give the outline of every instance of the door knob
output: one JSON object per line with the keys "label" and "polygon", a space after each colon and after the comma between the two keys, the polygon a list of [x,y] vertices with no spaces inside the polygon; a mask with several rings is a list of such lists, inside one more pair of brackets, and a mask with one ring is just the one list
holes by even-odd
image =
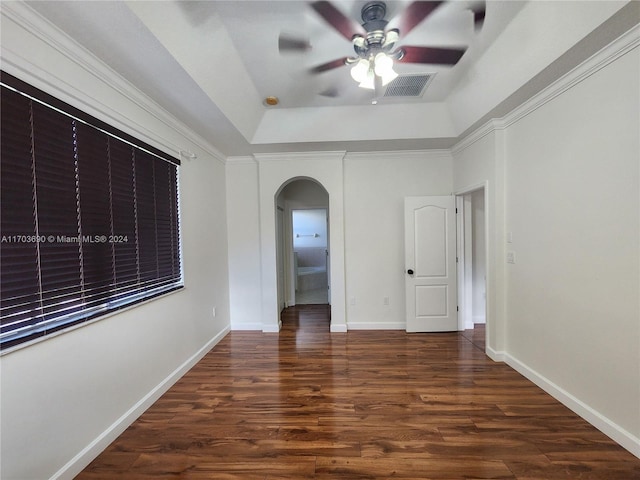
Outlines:
{"label": "door knob", "polygon": [[414,271],[412,269],[408,269],[407,272],[407,274],[412,275],[414,274]]}

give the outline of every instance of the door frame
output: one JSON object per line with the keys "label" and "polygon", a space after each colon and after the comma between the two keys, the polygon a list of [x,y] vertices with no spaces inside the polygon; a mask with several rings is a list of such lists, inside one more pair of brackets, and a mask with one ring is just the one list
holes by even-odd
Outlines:
{"label": "door frame", "polygon": [[489,315],[492,299],[491,278],[492,272],[488,267],[490,248],[489,223],[490,214],[489,191],[489,182],[486,181],[455,191],[457,212],[457,250],[458,262],[457,266],[458,280],[458,304],[459,308],[458,325],[461,330],[465,330],[465,319],[469,318],[473,319],[472,302],[469,301],[473,292],[473,288],[467,288],[468,283],[473,281],[473,276],[468,279],[472,258],[469,254],[469,249],[465,247],[465,224],[468,228],[470,222],[465,213],[464,203],[466,195],[482,190],[484,195],[484,213],[485,287],[485,319],[486,323],[485,336],[485,343],[488,347],[489,332],[493,325],[492,320]]}
{"label": "door frame", "polygon": [[276,205],[276,233],[277,237],[276,242],[276,254],[277,276],[277,287],[278,307],[280,311],[287,307],[287,278],[286,245],[286,228],[285,209],[278,205]]}

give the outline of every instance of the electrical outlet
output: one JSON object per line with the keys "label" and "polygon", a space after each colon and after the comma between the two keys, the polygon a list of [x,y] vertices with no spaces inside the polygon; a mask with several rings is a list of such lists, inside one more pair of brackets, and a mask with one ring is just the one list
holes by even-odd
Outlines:
{"label": "electrical outlet", "polygon": [[511,251],[508,251],[507,254],[507,263],[514,264],[516,263],[515,252]]}

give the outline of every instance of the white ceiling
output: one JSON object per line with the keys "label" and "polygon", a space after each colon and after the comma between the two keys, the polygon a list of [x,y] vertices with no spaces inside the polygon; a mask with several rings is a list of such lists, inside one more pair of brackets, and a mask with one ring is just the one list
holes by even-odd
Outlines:
{"label": "white ceiling", "polygon": [[[640,1],[488,1],[483,29],[475,32],[468,0],[446,2],[398,42],[402,45],[468,47],[462,59],[454,66],[397,64],[399,74],[436,73],[424,95],[418,98],[384,98],[372,106],[370,92],[357,87],[346,66],[317,75],[307,73],[310,67],[353,54],[352,46],[303,1],[232,1],[33,1],[28,4],[228,157],[260,152],[326,150],[368,151],[450,147],[464,134],[494,116],[501,116],[549,84],[640,21]],[[283,33],[308,39],[312,49],[303,53],[281,53],[278,49],[278,36]],[[334,6],[359,24],[363,0],[335,1]],[[390,27],[409,1],[387,1],[387,17]],[[279,97],[279,106],[267,107],[263,100],[270,95]],[[320,95],[328,88],[339,93],[336,98]]]}

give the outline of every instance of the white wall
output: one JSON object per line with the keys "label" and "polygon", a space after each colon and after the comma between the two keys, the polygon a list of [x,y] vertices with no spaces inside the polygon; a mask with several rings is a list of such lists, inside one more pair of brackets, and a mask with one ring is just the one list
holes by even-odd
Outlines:
{"label": "white wall", "polygon": [[[234,329],[259,329],[265,331],[279,331],[279,313],[277,297],[275,213],[276,196],[282,187],[293,179],[314,179],[329,193],[329,241],[331,248],[330,262],[332,297],[331,301],[332,331],[346,331],[344,296],[344,261],[343,152],[318,152],[301,154],[263,154],[254,156],[258,163],[246,159],[236,158],[229,159],[227,167],[228,172],[227,199],[230,224],[228,240],[230,247],[229,267],[231,274],[229,287],[232,299],[232,324]],[[242,240],[243,230],[241,226],[246,224],[259,225],[259,242]],[[254,306],[250,312],[235,303],[242,298],[261,298],[260,311]],[[288,208],[297,205],[298,197],[294,194]],[[244,269],[242,273],[234,274],[242,265]],[[255,177],[257,184],[252,191],[251,186]]]}
{"label": "white wall", "polygon": [[[347,300],[347,323],[349,329],[382,329],[386,328],[405,329],[405,321],[404,197],[426,195],[449,195],[452,191],[452,159],[450,154],[444,151],[418,152],[402,152],[347,154],[345,161],[345,244]],[[388,305],[383,304],[386,296],[389,300]]]}
{"label": "white wall", "polygon": [[[487,124],[454,147],[454,185],[459,193],[485,181],[488,188],[486,210],[488,225],[488,353],[507,362],[636,455],[640,456],[640,139],[640,59],[637,28],[582,64],[578,69],[504,118]],[[505,263],[507,249],[515,253],[515,264]],[[512,243],[507,243],[507,232],[512,233]]]}
{"label": "white wall", "polygon": [[640,206],[639,198],[640,119],[640,55],[637,47],[522,118],[507,129],[507,230],[514,232],[511,248],[516,254],[516,263],[509,266],[507,350],[513,359],[595,412],[629,434],[628,441],[635,441],[636,454],[640,455]]}
{"label": "white wall", "polygon": [[259,165],[259,197],[261,245],[261,274],[263,331],[278,331],[280,327],[279,312],[277,304],[275,242],[275,198],[282,187],[292,179],[299,178],[312,178],[322,185],[329,195],[330,224],[329,229],[331,252],[330,258],[331,310],[331,331],[345,331],[344,271],[343,164],[344,152],[318,152],[316,153],[281,154],[264,154],[256,155]]}
{"label": "white wall", "polygon": [[323,209],[303,209],[292,211],[293,233],[293,244],[294,248],[323,248],[327,247],[327,211]]}
{"label": "white wall", "polygon": [[[2,478],[6,480],[26,479],[71,478],[103,449],[214,344],[227,332],[229,321],[224,166],[178,125],[102,65],[97,64],[77,46],[73,46],[74,60],[61,53],[58,40],[68,46],[68,41],[37,19],[27,28],[10,14],[14,7],[29,15],[23,4],[9,7],[2,5],[2,53],[3,69],[167,151],[190,150],[198,155],[197,159],[184,161],[180,169],[180,190],[183,260],[185,279],[185,289],[68,332],[3,355],[0,359],[2,372],[1,384]],[[218,315],[213,319],[212,309],[215,305]]]}
{"label": "white wall", "polygon": [[227,194],[226,202],[227,208],[227,220],[229,255],[228,259],[229,271],[230,318],[231,328],[235,330],[262,330],[260,301],[246,301],[250,298],[261,299],[260,232],[258,185],[258,167],[256,161],[251,158],[228,159],[226,168]]}
{"label": "white wall", "polygon": [[[342,160],[342,155],[320,153],[304,155],[299,158],[291,154],[259,156],[259,201],[249,189],[256,174],[254,166],[238,159],[228,163],[228,190],[228,201],[232,319],[232,328],[258,328],[251,320],[260,318],[264,325],[259,329],[272,329],[277,320],[275,263],[275,235],[273,224],[274,195],[286,180],[299,177],[311,177],[321,182],[329,194],[332,329],[339,330],[362,328],[405,328],[403,201],[405,196],[426,195],[447,195],[452,193],[452,157],[447,151],[429,152],[400,152],[349,154]],[[235,290],[244,295],[263,295],[262,317],[242,311],[245,307],[234,304]],[[254,223],[260,217],[260,245],[242,240],[236,224]],[[344,305],[345,294],[355,300],[355,305]],[[258,272],[262,279],[259,283],[254,282]],[[389,305],[384,305],[384,297],[389,297]],[[256,261],[257,251],[262,261]],[[236,274],[237,269],[245,272]]]}

